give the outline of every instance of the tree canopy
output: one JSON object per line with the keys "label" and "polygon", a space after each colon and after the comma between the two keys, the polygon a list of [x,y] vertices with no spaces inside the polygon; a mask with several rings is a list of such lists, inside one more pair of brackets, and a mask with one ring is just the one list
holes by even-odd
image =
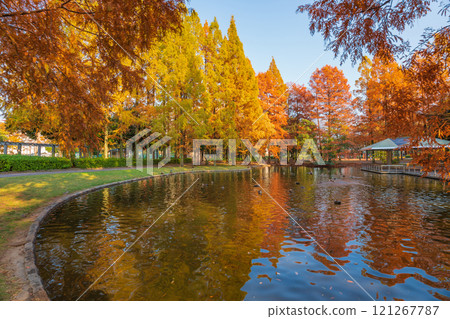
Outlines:
{"label": "tree canopy", "polygon": [[[431,11],[431,3],[439,0],[365,0],[358,1],[350,0],[318,0],[310,4],[300,5],[296,11],[300,13],[307,13],[310,19],[310,30],[312,34],[317,32],[322,34],[328,48],[334,52],[336,57],[341,57],[341,62],[349,58],[354,64],[359,62],[366,54],[390,59],[394,56],[409,50],[409,43],[402,38],[402,32]],[[437,30],[425,30],[424,37],[425,41],[432,39],[434,35],[447,32],[450,28],[450,20],[449,24]],[[450,4],[442,6],[441,13],[445,16],[450,8]]]}
{"label": "tree canopy", "polygon": [[148,49],[168,32],[181,29],[182,15],[186,10],[183,0],[100,0],[95,2],[86,0],[39,0],[7,0],[1,2],[0,23],[0,75],[1,109],[6,113],[9,126],[32,132],[38,128],[46,135],[57,140],[65,148],[70,149],[98,144],[97,133],[104,125],[109,106],[113,103],[112,95],[119,89],[138,90],[143,82],[144,74],[135,59],[144,50]]}
{"label": "tree canopy", "polygon": [[[310,20],[310,31],[321,33],[330,49],[344,61],[349,58],[354,63],[363,62],[360,66],[361,78],[357,83],[359,96],[357,102],[358,108],[362,111],[360,127],[368,129],[369,139],[374,139],[380,136],[398,137],[411,136],[410,151],[425,141],[435,144],[435,138],[448,138],[450,134],[450,70],[449,66],[450,38],[450,21],[436,30],[424,29],[423,38],[419,45],[413,48],[401,37],[402,32],[430,12],[432,3],[439,0],[399,0],[395,1],[375,0],[319,0],[312,3],[299,6],[297,11],[308,13]],[[445,178],[450,179],[450,159],[448,147],[441,146],[424,150],[414,157],[413,163],[418,164],[431,171],[437,169]],[[439,13],[448,17],[450,4],[443,2]],[[395,61],[399,56],[403,58],[402,66]],[[369,63],[366,54],[374,58]]]}

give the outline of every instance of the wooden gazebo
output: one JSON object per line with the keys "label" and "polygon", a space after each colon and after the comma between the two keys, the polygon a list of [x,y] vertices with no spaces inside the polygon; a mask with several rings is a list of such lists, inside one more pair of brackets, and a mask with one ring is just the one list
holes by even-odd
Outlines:
{"label": "wooden gazebo", "polygon": [[[365,147],[360,150],[364,152],[375,151],[387,151],[387,164],[390,165],[392,164],[392,156],[394,150],[401,150],[407,148],[409,143],[410,137],[400,137],[402,138],[391,139],[389,138],[374,144]],[[450,145],[450,141],[436,138],[434,143],[432,142],[424,141],[420,142],[418,146],[413,146],[412,149],[431,148],[436,148],[448,145]]]}

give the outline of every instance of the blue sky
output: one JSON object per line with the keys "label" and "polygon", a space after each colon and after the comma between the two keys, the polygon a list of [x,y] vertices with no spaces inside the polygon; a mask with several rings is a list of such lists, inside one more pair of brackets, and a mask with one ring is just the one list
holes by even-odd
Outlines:
{"label": "blue sky", "polygon": [[[298,80],[298,84],[307,84],[312,73],[317,67],[321,67],[327,64],[337,66],[342,69],[349,80],[349,84],[354,88],[354,82],[358,78],[357,65],[352,67],[351,63],[347,62],[341,66],[338,59],[334,59],[334,53],[327,51],[313,67],[308,70],[310,66],[324,51],[325,47],[323,39],[320,34],[311,35],[309,31],[309,20],[307,14],[299,14],[295,12],[298,5],[311,1],[297,0],[191,0],[188,6],[196,10],[202,20],[211,21],[216,16],[223,33],[227,31],[231,16],[234,15],[239,35],[244,45],[245,53],[250,59],[256,72],[262,72],[267,69],[273,55],[285,82],[293,82]],[[433,11],[424,18],[417,21],[414,27],[403,34],[412,44],[417,44],[423,31],[427,27],[438,27],[444,25],[448,19],[438,15],[439,8],[436,3]]]}

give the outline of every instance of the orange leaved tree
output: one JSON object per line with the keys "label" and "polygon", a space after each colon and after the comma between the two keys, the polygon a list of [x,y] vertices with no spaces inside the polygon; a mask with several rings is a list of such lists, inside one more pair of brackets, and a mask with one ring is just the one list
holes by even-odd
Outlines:
{"label": "orange leaved tree", "polygon": [[309,89],[302,85],[292,84],[290,86],[288,98],[288,121],[287,130],[291,138],[296,138],[299,142],[303,142],[304,139],[311,138],[317,138],[316,129],[316,124],[312,121],[315,117],[314,111],[315,107],[314,103],[315,101],[314,97]]}
{"label": "orange leaved tree", "polygon": [[350,88],[349,84],[342,71],[335,67],[327,65],[322,68],[315,71],[312,75],[309,83],[315,100],[314,105],[313,117],[317,123],[317,131],[319,143],[325,159],[329,161],[339,155],[348,142],[348,137],[353,117]]}
{"label": "orange leaved tree", "polygon": [[[312,3],[299,6],[297,11],[307,13],[310,18],[310,29],[312,33],[318,32],[322,34],[329,48],[343,61],[350,58],[353,63],[357,63],[367,54],[372,55],[386,63],[392,62],[394,58],[401,55],[406,56],[403,67],[404,77],[409,87],[401,85],[392,87],[392,101],[390,109],[385,113],[385,120],[391,131],[391,137],[406,135],[411,137],[410,150],[416,150],[413,163],[421,165],[427,171],[438,170],[443,178],[450,180],[450,148],[444,145],[436,145],[436,138],[450,138],[449,101],[449,85],[450,19],[439,28],[425,30],[422,41],[411,50],[407,42],[402,39],[401,34],[408,27],[413,25],[415,21],[428,14],[432,8],[432,2],[441,2],[440,14],[448,16],[450,9],[450,3],[437,0],[400,0],[396,1],[384,0],[319,0]],[[428,142],[435,146],[427,148],[421,147]]]}
{"label": "orange leaved tree", "polygon": [[141,51],[149,48],[169,30],[179,30],[183,15],[186,10],[183,0],[100,0],[96,1],[82,0],[6,0],[1,2],[0,11],[0,108],[4,112],[9,125],[24,131],[38,131],[55,140],[66,150],[72,150],[78,147],[95,146],[100,142],[99,134],[108,120],[114,93],[121,87],[124,91],[138,90],[143,86],[144,74],[141,70],[137,57]]}

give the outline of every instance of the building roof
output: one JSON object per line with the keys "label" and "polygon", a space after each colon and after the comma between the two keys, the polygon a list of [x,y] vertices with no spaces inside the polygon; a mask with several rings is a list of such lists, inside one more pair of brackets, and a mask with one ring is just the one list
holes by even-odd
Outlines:
{"label": "building roof", "polygon": [[[382,151],[393,150],[399,149],[408,145],[410,137],[399,137],[401,138],[391,139],[389,138],[374,144],[365,147],[360,150],[365,151],[371,150],[375,151],[378,150]],[[413,148],[436,148],[441,147],[445,145],[449,145],[450,141],[436,138],[434,142],[430,142],[425,140],[419,143],[419,146],[413,146]]]}

